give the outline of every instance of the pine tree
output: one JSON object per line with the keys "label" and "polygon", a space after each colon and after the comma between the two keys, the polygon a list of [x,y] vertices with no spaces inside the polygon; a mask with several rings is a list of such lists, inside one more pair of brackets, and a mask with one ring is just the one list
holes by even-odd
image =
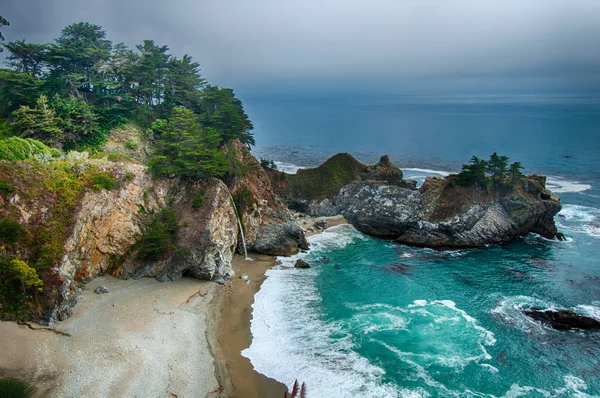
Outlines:
{"label": "pine tree", "polygon": [[220,140],[218,132],[211,128],[201,127],[197,116],[189,109],[182,107],[175,107],[172,111],[171,117],[168,121],[158,120],[153,125],[153,131],[158,135],[155,146],[155,153],[150,162],[150,168],[156,175],[181,177],[190,180],[196,180],[208,177],[223,175],[227,168],[227,164],[223,153],[218,148]]}
{"label": "pine tree", "polygon": [[49,145],[56,146],[60,146],[63,140],[63,131],[59,126],[60,120],[56,117],[54,109],[49,106],[47,97],[43,95],[38,98],[34,109],[27,106],[21,106],[18,110],[14,112],[16,130],[20,138],[33,138],[44,142]]}
{"label": "pine tree", "polygon": [[515,162],[510,165],[509,169],[508,173],[509,172],[511,184],[513,184],[520,180],[524,177],[524,174],[520,171],[524,168],[523,167],[520,162]]}

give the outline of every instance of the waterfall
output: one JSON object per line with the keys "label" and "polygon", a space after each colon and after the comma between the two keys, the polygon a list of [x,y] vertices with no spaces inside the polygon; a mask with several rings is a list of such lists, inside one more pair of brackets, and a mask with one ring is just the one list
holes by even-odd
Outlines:
{"label": "waterfall", "polygon": [[244,250],[245,260],[249,260],[247,252],[246,244],[244,234],[243,227],[242,229],[241,217],[239,213],[232,195],[231,196],[231,192],[230,195],[231,200],[236,216],[238,223],[243,246]]}

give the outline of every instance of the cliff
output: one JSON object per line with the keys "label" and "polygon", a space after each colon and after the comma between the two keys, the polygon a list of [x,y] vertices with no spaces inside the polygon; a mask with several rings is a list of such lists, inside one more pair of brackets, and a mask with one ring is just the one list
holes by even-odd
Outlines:
{"label": "cliff", "polygon": [[[552,217],[561,210],[560,198],[545,187],[545,177],[537,175],[526,176],[513,184],[478,184],[463,186],[457,184],[455,174],[445,178],[428,178],[420,189],[416,189],[415,184],[404,180],[385,155],[378,164],[360,169],[354,166],[348,169],[344,175],[355,175],[353,181],[326,195],[317,195],[310,197],[294,191],[295,181],[302,178],[300,172],[295,176],[289,176],[287,199],[290,207],[298,208],[298,203],[302,203],[302,210],[314,216],[341,214],[360,231],[366,234],[387,239],[393,239],[406,244],[433,248],[454,247],[478,247],[495,243],[504,243],[533,232],[549,239],[560,238]],[[330,160],[318,168],[304,171],[305,175],[315,175],[323,172]]]}
{"label": "cliff", "polygon": [[[50,323],[68,318],[84,285],[98,275],[108,274],[125,279],[131,278],[154,277],[161,281],[174,280],[183,276],[225,282],[233,276],[232,259],[237,248],[241,253],[241,239],[237,218],[241,217],[249,249],[260,253],[288,255],[307,247],[304,231],[295,223],[283,202],[271,191],[268,176],[244,146],[236,140],[228,148],[230,157],[244,173],[229,172],[224,180],[209,179],[194,183],[176,179],[159,179],[152,177],[144,165],[88,159],[85,155],[71,155],[62,160],[50,161],[0,162],[0,223],[1,262],[0,313],[24,316]],[[39,290],[32,286],[21,286],[10,266],[13,260],[21,261],[43,282]],[[3,224],[19,229],[18,239],[3,235]],[[239,208],[233,206],[232,195]]]}

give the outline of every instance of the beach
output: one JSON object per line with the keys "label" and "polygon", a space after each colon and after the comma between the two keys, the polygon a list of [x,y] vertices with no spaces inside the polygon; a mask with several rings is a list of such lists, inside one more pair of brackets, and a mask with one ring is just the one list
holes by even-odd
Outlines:
{"label": "beach", "polygon": [[[207,331],[212,321],[208,319],[208,308],[216,287],[214,283],[186,278],[170,283],[161,283],[153,279],[123,280],[103,276],[95,279],[86,286],[70,318],[53,326],[52,330],[35,330],[10,322],[0,322],[0,349],[4,353],[0,359],[1,376],[23,378],[39,388],[36,396],[79,397],[196,397],[200,396],[221,397],[207,335]],[[101,285],[110,289],[108,294],[95,294],[94,289]],[[33,328],[41,327],[32,323]]]}
{"label": "beach", "polygon": [[[33,323],[0,322],[0,377],[16,377],[34,384],[37,389],[36,396],[81,397],[115,396],[134,397],[280,397],[286,389],[284,385],[255,371],[249,360],[241,355],[241,351],[249,347],[252,340],[250,325],[255,294],[266,277],[264,272],[278,264],[275,257],[251,253],[252,262],[235,255],[233,266],[236,274],[232,280],[223,285],[188,278],[162,283],[150,278],[122,280],[107,276],[97,277],[86,285],[70,318],[47,328]],[[309,235],[317,233],[314,224],[318,219],[304,217],[298,221]],[[331,226],[346,222],[342,217],[326,218]],[[99,286],[105,286],[110,293],[98,294],[93,291]]]}

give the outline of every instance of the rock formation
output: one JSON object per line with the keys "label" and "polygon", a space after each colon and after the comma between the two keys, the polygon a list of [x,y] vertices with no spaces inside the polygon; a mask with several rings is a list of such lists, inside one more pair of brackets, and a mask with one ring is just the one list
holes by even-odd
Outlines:
{"label": "rock formation", "polygon": [[525,315],[557,330],[561,330],[562,331],[574,329],[587,330],[600,330],[600,320],[594,318],[586,317],[569,310],[540,310],[535,308],[530,310],[524,311]]}
{"label": "rock formation", "polygon": [[308,246],[303,229],[293,220],[293,216],[279,196],[273,191],[270,178],[257,160],[252,156],[247,147],[237,140],[236,140],[229,143],[227,149],[230,158],[234,159],[234,171],[226,181],[236,203],[243,223],[246,242],[249,250],[258,253],[287,256],[297,253],[301,249],[306,249]]}
{"label": "rock formation", "polygon": [[[346,159],[344,163],[352,165],[348,171],[339,170],[338,174],[355,177],[353,181],[344,185],[334,194],[326,196],[303,196],[303,192],[292,189],[298,176],[287,176],[287,185],[274,183],[276,190],[281,190],[292,208],[303,207],[304,211],[313,216],[329,216],[340,213],[360,231],[368,235],[395,240],[410,245],[438,248],[449,247],[478,247],[488,244],[508,242],[520,236],[533,232],[549,239],[560,237],[552,218],[561,210],[560,198],[545,188],[545,177],[538,175],[529,176],[511,186],[505,185],[480,185],[462,186],[456,183],[456,177],[452,175],[445,178],[427,178],[422,187],[416,190],[416,184],[402,179],[402,172],[390,162],[387,156],[383,156],[377,165],[361,167]],[[321,166],[303,172],[313,176],[326,174],[328,161]],[[272,181],[282,180],[276,175],[271,175]]]}

